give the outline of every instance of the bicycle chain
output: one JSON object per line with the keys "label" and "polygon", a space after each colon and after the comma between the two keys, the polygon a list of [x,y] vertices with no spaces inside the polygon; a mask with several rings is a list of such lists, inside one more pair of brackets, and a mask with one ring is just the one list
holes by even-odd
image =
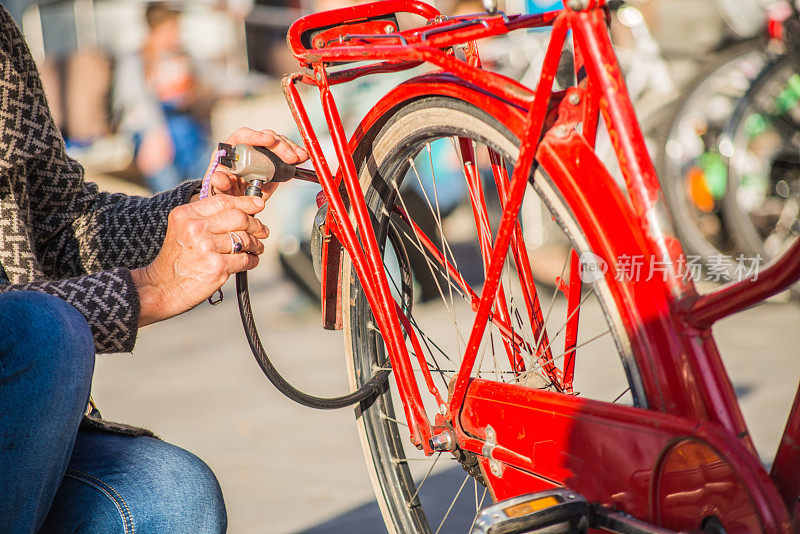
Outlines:
{"label": "bicycle chain", "polygon": [[488,487],[483,477],[477,455],[469,451],[465,451],[461,449],[456,449],[453,454],[464,470],[481,484],[485,487]]}

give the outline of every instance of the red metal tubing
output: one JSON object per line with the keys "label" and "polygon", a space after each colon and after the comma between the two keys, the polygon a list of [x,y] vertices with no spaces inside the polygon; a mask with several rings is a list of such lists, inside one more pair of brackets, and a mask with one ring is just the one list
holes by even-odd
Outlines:
{"label": "red metal tubing", "polygon": [[510,21],[506,24],[506,28],[510,31],[524,28],[528,28],[552,26],[560,11],[552,11],[550,12],[534,15],[513,15],[509,17]]}
{"label": "red metal tubing", "polygon": [[[299,95],[294,84],[302,75],[296,74],[283,77],[283,87],[287,101],[298,125],[299,129],[316,169],[320,172],[320,182],[329,204],[329,208],[339,230],[338,236],[351,254],[358,277],[372,285],[372,271],[365,268],[360,256],[353,252],[359,250],[356,236],[345,207],[318,140],[309,120]],[[365,290],[368,299],[373,297]]]}
{"label": "red metal tubing", "polygon": [[600,113],[598,103],[598,98],[594,89],[594,85],[591,80],[587,80],[586,84],[586,88],[583,94],[584,101],[583,105],[582,128],[582,133],[588,144],[593,148],[596,146],[597,133]]}
{"label": "red metal tubing", "polygon": [[297,72],[285,75],[282,80],[282,87],[285,98],[295,121],[298,125],[302,137],[306,147],[310,155],[315,168],[322,175],[323,179],[332,179],[332,174],[325,158],[320,144],[316,135],[314,135],[313,129],[299,94],[295,86],[298,81],[302,81],[305,83],[313,83],[313,78],[307,76],[306,74]]}
{"label": "red metal tubing", "polygon": [[424,61],[436,65],[475,86],[501,98],[518,107],[528,109],[533,101],[533,94],[530,89],[510,78],[487,71],[475,69],[463,61],[457,59],[437,49],[426,46],[367,46],[332,49],[323,55],[315,53],[314,62],[359,61],[393,58],[405,61]]}
{"label": "red metal tubing", "polygon": [[354,67],[346,70],[328,73],[328,78],[329,84],[334,85],[348,82],[367,75],[385,73],[397,72],[414,68],[422,64],[422,61],[384,61],[379,63],[369,65]]}
{"label": "red metal tubing", "polygon": [[[398,317],[394,312],[396,304],[392,297],[369,214],[339,114],[322,68],[318,67],[315,71],[319,78],[320,95],[322,106],[340,164],[344,182],[351,202],[351,207],[360,230],[363,249],[354,247],[348,250],[353,261],[364,261],[373,275],[365,279],[372,283],[364,288],[366,295],[373,294],[370,304],[384,341],[388,345],[395,376],[407,415],[413,443],[423,445],[426,451],[430,450],[428,442],[431,436],[431,429],[413,373]],[[339,192],[326,190],[329,199]],[[348,243],[357,238],[354,234],[348,237]],[[344,213],[345,217],[339,220],[347,219],[346,212],[336,210],[339,214]],[[327,188],[332,189],[330,183]]]}
{"label": "red metal tubing", "polygon": [[727,284],[707,294],[703,295],[695,299],[686,315],[686,320],[691,324],[700,328],[707,328],[717,321],[723,318],[748,308],[770,297],[787,289],[800,279],[800,238],[793,243],[791,247],[768,267],[759,273],[757,278],[752,278]]}
{"label": "red metal tubing", "polygon": [[[285,94],[302,136],[321,178],[320,183],[327,198],[331,212],[335,218],[340,231],[338,236],[348,251],[359,278],[364,282],[363,286],[366,296],[380,326],[384,327],[386,313],[380,314],[381,310],[395,309],[385,307],[378,299],[374,289],[380,287],[374,276],[379,271],[367,268],[364,255],[342,199],[326,161],[317,137],[310,122],[294,83],[303,76],[301,73],[284,77],[283,84]],[[396,353],[390,350],[390,354],[403,354],[399,362],[393,361],[397,381],[412,436],[412,440],[422,441],[425,447],[430,436],[430,428],[415,381],[410,392],[408,377],[412,378],[407,350],[403,341],[400,350]],[[392,336],[386,335],[386,341],[393,349],[398,350],[391,346]],[[371,224],[367,230],[374,241]],[[412,399],[412,406],[404,401],[408,398]],[[394,333],[400,330],[398,325]]]}
{"label": "red metal tubing", "polygon": [[[427,16],[430,21],[428,25],[396,33],[397,36],[412,44],[424,43],[431,47],[446,48],[469,41],[505,33],[518,29],[551,26],[559,12],[555,11],[547,13],[534,15],[517,15],[505,18],[501,15],[489,15],[457,17],[443,20],[437,16]],[[295,56],[304,66],[328,60],[326,55],[333,50],[360,48],[373,48],[377,45],[369,44],[357,47],[350,45],[336,43],[322,48],[308,48],[303,46],[301,37],[304,33],[318,29],[330,28],[335,25],[355,22],[360,18],[390,15],[385,9],[373,10],[372,14],[361,17],[353,17],[351,8],[312,15],[299,19],[290,29],[287,35],[287,43]],[[386,38],[384,34],[375,34],[374,40]],[[399,51],[409,45],[394,46]],[[338,13],[348,11],[344,19]],[[371,38],[368,34],[360,38],[364,40]],[[410,10],[398,9],[397,12],[406,12]],[[380,2],[377,4],[388,4],[388,2]]]}
{"label": "red metal tubing", "polygon": [[478,296],[462,276],[449,261],[444,256],[421,229],[408,216],[402,209],[395,205],[395,211],[399,213],[406,223],[410,225],[415,236],[419,240],[421,244],[437,261],[440,265],[444,266],[448,274],[456,283],[469,297],[473,310],[477,307]]}
{"label": "red metal tubing", "polygon": [[568,393],[573,392],[573,386],[575,363],[575,351],[577,344],[577,340],[582,284],[580,276],[580,261],[577,252],[573,249],[571,252],[569,282],[568,289],[566,297],[568,302],[567,310],[568,318],[565,334],[565,345],[563,369],[563,384],[564,390]]}
{"label": "red metal tubing", "polygon": [[301,37],[305,32],[337,25],[361,19],[377,17],[399,13],[410,13],[418,15],[426,19],[432,19],[442,14],[432,6],[419,0],[386,0],[364,4],[351,6],[338,9],[311,14],[301,18],[294,22],[287,33],[287,44],[297,58],[301,60],[301,56],[307,49],[303,46]]}
{"label": "red metal tubing", "polygon": [[[500,445],[492,446],[491,458],[511,466],[522,469],[531,474],[535,474],[534,467],[534,463],[532,459],[517,453]],[[464,449],[482,456],[485,442],[475,438],[465,437],[459,440],[459,445]]]}
{"label": "red metal tubing", "polygon": [[589,78],[596,82],[601,93],[600,106],[612,135],[612,139],[616,139],[615,148],[619,153],[623,171],[637,214],[647,213],[652,207],[654,197],[660,189],[655,170],[647,152],[635,112],[627,94],[627,89],[621,73],[617,66],[616,58],[601,13],[597,11],[575,13],[570,19],[575,30],[574,37],[585,61],[584,64]]}
{"label": "red metal tubing", "polygon": [[794,511],[800,495],[800,459],[800,449],[798,445],[800,441],[800,387],[796,394],[777,453],[770,472],[770,477],[774,482],[784,501],[790,511]]}
{"label": "red metal tubing", "polygon": [[[544,319],[534,279],[530,267],[530,260],[524,240],[524,236],[519,225],[515,225],[512,237],[511,247],[517,271],[521,279],[522,292],[528,316],[532,326],[532,332],[538,346],[532,349],[536,352],[535,356],[551,378],[558,383],[553,361],[549,338],[545,329]],[[490,150],[490,158],[494,176],[502,206],[507,205],[509,181],[507,171],[499,156],[494,151]]]}
{"label": "red metal tubing", "polygon": [[450,411],[457,414],[462,405],[470,377],[499,283],[500,276],[524,194],[537,150],[552,92],[552,88],[567,30],[566,19],[562,16],[556,20],[546,55],[539,83],[535,92],[535,105],[531,106],[527,119],[519,155],[512,177],[508,202],[504,209],[495,245],[474,324],[454,387],[450,403]]}
{"label": "red metal tubing", "polygon": [[667,216],[668,212],[660,196],[660,185],[632,104],[628,96],[625,82],[618,65],[606,26],[604,14],[601,10],[593,9],[588,11],[569,12],[571,24],[573,28],[576,47],[580,49],[588,77],[595,85],[600,95],[599,106],[604,118],[619,161],[635,213],[651,244],[651,251],[662,261],[669,261],[673,271],[666,281],[674,297],[679,297],[693,292],[692,286],[675,274],[676,253],[680,253],[680,247],[676,240],[668,240],[666,236],[673,234],[671,222]]}
{"label": "red metal tubing", "polygon": [[400,306],[395,304],[396,313],[400,321],[403,325],[410,341],[416,357],[420,365],[420,369],[429,392],[435,400],[438,407],[444,404],[438,389],[435,385],[429,368],[425,358],[425,354],[422,348],[411,324]]}
{"label": "red metal tubing", "polygon": [[[491,259],[492,245],[491,229],[481,179],[478,174],[475,155],[471,140],[459,137],[459,144],[461,155],[463,170],[468,186],[469,197],[472,208],[484,266],[484,270],[487,275]],[[494,313],[500,316],[501,320],[511,326],[511,320],[507,305],[504,288],[501,281],[495,296]],[[524,361],[517,346],[503,339],[503,344],[514,373],[522,372],[525,368]]]}

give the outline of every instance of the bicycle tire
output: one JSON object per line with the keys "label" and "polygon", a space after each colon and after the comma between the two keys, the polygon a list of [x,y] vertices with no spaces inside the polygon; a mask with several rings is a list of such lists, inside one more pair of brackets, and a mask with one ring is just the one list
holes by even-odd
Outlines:
{"label": "bicycle tire", "polygon": [[[687,254],[699,256],[706,265],[714,256],[729,255],[735,251],[735,246],[723,215],[718,192],[710,198],[704,195],[704,202],[691,200],[689,172],[699,166],[697,160],[707,153],[716,155],[716,138],[721,131],[730,112],[718,109],[713,120],[706,117],[710,110],[709,102],[716,98],[720,98],[718,106],[733,109],[732,99],[745,93],[747,85],[741,85],[758,72],[757,63],[766,60],[763,41],[756,39],[742,42],[726,49],[711,59],[687,85],[682,98],[675,104],[669,120],[663,124],[657,143],[656,165],[666,200],[673,214],[676,231]],[[699,126],[693,122],[709,122],[707,135],[714,138],[705,141],[693,131]],[[703,141],[708,145],[704,152],[700,145]],[[730,91],[734,94],[723,94],[717,90]],[[695,181],[705,181],[695,176]],[[729,78],[737,82],[729,84]]]}
{"label": "bicycle tire", "polygon": [[[767,65],[761,72],[735,110],[727,127],[723,139],[729,151],[729,170],[724,214],[741,251],[749,256],[761,255],[765,261],[777,257],[800,233],[800,162],[800,92],[795,92],[800,85],[800,51],[795,49]],[[796,285],[791,288],[794,296],[800,296],[800,286]],[[789,94],[786,104],[779,104],[778,99]],[[777,107],[787,105],[782,112]]]}
{"label": "bicycle tire", "polygon": [[[500,120],[463,101],[448,97],[432,96],[413,101],[388,111],[361,140],[355,153],[355,161],[367,204],[372,214],[379,245],[384,248],[393,202],[402,203],[399,184],[403,179],[412,179],[407,158],[424,157],[426,143],[455,136],[465,137],[495,150],[507,161],[515,161],[519,141]],[[436,474],[432,488],[422,489],[436,464],[435,460],[421,483],[416,483],[409,452],[417,452],[404,444],[402,425],[403,409],[395,411],[393,398],[394,378],[390,377],[381,395],[370,401],[362,402],[357,411],[357,424],[367,464],[384,520],[390,532],[411,533],[443,532],[440,519],[457,514],[452,508],[463,505],[463,490],[469,479],[473,478],[476,509],[487,493],[477,487],[482,478],[476,457],[461,451],[454,454],[467,473],[453,501],[439,499],[441,481],[452,480],[452,469]],[[375,327],[372,315],[350,261],[346,257],[343,270],[342,300],[350,307],[343,310],[348,372],[352,387],[360,384],[378,368],[386,366],[386,355]],[[616,317],[616,305],[603,288],[607,281],[601,278],[584,298],[595,297],[594,306],[611,335],[598,342],[610,344],[595,350],[604,350],[619,362],[615,369],[603,367],[612,377],[590,377],[596,382],[602,382],[616,393],[623,387],[627,402],[636,405],[646,404],[636,365],[631,357],[627,334]],[[579,227],[551,184],[534,186],[562,227],[576,246],[581,240],[573,230]],[[469,528],[474,512],[470,490],[470,514],[458,513],[455,532],[463,532]],[[413,319],[416,330],[432,304],[427,304]],[[553,387],[545,383],[537,383],[535,377],[526,384],[531,387]],[[449,219],[448,233],[464,229]],[[537,172],[536,182],[549,182],[546,176]],[[440,245],[443,250],[451,249],[449,241]],[[442,291],[442,301],[447,305],[447,298]],[[478,375],[484,363],[482,359],[478,366]],[[429,338],[432,344],[441,340]]]}

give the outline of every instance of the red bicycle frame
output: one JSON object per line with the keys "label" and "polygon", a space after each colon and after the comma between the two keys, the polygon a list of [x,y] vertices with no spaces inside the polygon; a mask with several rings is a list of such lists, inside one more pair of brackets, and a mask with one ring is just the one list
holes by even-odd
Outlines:
{"label": "red bicycle frame", "polygon": [[[670,528],[694,530],[696,517],[717,516],[730,530],[776,532],[791,531],[794,508],[800,494],[800,430],[800,391],[794,405],[772,472],[768,475],[759,462],[709,328],[714,322],[783,290],[800,278],[800,242],[757,278],[732,284],[700,297],[678,270],[684,254],[672,231],[669,215],[608,35],[605,0],[578,1],[579,7],[535,16],[488,14],[448,18],[418,0],[388,0],[303,17],[292,26],[287,39],[294,56],[313,72],[288,75],[283,82],[286,97],[312,159],[329,208],[326,228],[348,252],[386,345],[413,442],[431,454],[430,437],[451,424],[459,447],[477,454],[495,499],[566,484],[593,501]],[[425,383],[440,409],[433,423],[425,411],[404,338],[405,318],[392,297],[354,163],[352,151],[381,114],[401,104],[431,94],[460,98],[504,118],[522,143],[511,178],[497,159],[492,164],[504,211],[495,238],[481,231],[481,246],[486,274],[483,289],[476,295],[429,240],[424,245],[471,298],[476,317],[450,397],[443,400],[427,372]],[[510,251],[518,265],[526,264],[526,251],[516,228],[517,217],[535,160],[545,170],[573,212],[593,250],[614,269],[621,254],[643,254],[666,266],[667,276],[637,283],[627,294],[611,296],[634,305],[621,307],[620,322],[625,326],[640,375],[633,377],[643,392],[643,409],[615,405],[471,377],[479,347],[489,320],[501,330],[512,367],[517,370],[518,345],[502,302],[500,273]],[[553,25],[539,82],[534,91],[504,76],[481,69],[474,41],[514,30]],[[399,85],[375,106],[348,141],[330,87],[367,75],[408,69],[425,62],[442,70]],[[317,86],[339,164],[339,173],[332,175],[295,84]],[[337,325],[339,249],[327,246],[322,291],[326,327]],[[626,197],[594,153],[594,139],[601,115],[608,130],[625,179]],[[572,31],[578,86],[556,93],[552,88],[567,32]],[[570,312],[566,338],[574,353],[580,278],[573,275],[563,287]],[[429,21],[423,26],[401,31],[391,17],[401,11]],[[540,312],[534,289],[524,303],[533,324]],[[485,202],[478,196],[470,199],[477,221],[485,218]],[[571,389],[572,361],[557,378],[566,391]],[[613,227],[616,242],[610,243],[592,228]],[[458,58],[453,49],[466,43],[465,61]],[[470,146],[461,145],[464,163],[472,158]],[[546,365],[552,357],[546,350],[536,356]],[[533,286],[526,272],[520,273],[524,285]],[[571,269],[578,269],[577,255],[573,254]]]}

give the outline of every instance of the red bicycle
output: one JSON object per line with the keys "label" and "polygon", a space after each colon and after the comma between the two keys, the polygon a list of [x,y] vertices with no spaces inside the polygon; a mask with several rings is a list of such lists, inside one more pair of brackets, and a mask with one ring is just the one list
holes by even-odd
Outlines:
{"label": "red bicycle", "polygon": [[[285,76],[283,88],[317,173],[304,176],[320,183],[324,193],[316,226],[325,328],[344,329],[353,395],[327,403],[297,392],[295,400],[327,409],[358,401],[357,421],[381,511],[390,532],[440,532],[452,520],[475,532],[581,531],[592,527],[625,533],[682,530],[717,532],[787,532],[796,529],[800,476],[800,394],[796,398],[772,470],[768,474],[758,459],[709,328],[714,322],[784,290],[800,278],[800,247],[798,243],[762,272],[703,295],[696,294],[608,36],[606,0],[569,0],[565,10],[541,15],[509,15],[496,11],[450,18],[418,0],[389,0],[306,16],[292,25],[287,43],[306,71]],[[481,68],[476,40],[513,31],[552,25],[551,38],[538,84],[533,89]],[[424,63],[438,69],[399,84],[371,110],[348,140],[330,88],[366,76],[409,69]],[[297,83],[318,88],[340,169],[332,174],[297,88]],[[627,187],[620,189],[592,148],[600,119],[608,128]],[[409,254],[422,254],[437,285],[438,300],[415,303]],[[574,40],[575,86],[555,92],[552,87],[567,37]],[[539,247],[521,232],[520,209],[541,211],[541,231],[558,236]],[[403,194],[413,186],[436,223],[423,231]],[[265,371],[271,370],[257,338],[250,341]],[[452,189],[465,192],[469,203],[452,208]],[[467,473],[453,477],[456,461]]]}

